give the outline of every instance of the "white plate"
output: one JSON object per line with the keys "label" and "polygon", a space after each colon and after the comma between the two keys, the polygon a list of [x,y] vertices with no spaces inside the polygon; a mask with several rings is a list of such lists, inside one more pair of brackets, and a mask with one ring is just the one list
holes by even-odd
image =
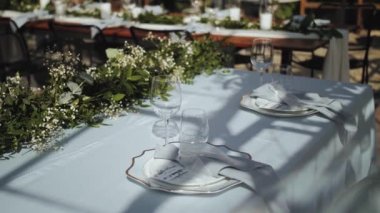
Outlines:
{"label": "white plate", "polygon": [[262,114],[279,117],[293,117],[306,116],[311,115],[317,113],[317,111],[308,109],[306,110],[298,110],[294,111],[279,110],[267,109],[258,107],[256,103],[256,99],[250,97],[250,95],[244,95],[240,101],[240,105],[245,108],[248,109],[255,111]]}
{"label": "white plate", "polygon": [[282,113],[301,113],[309,110],[308,108],[301,106],[291,106],[284,104],[280,103],[276,103],[262,98],[253,98],[254,104],[258,107],[262,109],[269,110]]}
{"label": "white plate", "polygon": [[[240,181],[235,180],[222,177],[218,177],[216,178],[205,174],[200,178],[200,176],[185,170],[181,170],[183,167],[174,161],[159,159],[153,159],[155,149],[151,149],[147,150],[144,150],[140,155],[133,157],[131,166],[125,171],[128,178],[150,189],[158,190],[167,192],[183,194],[205,194],[218,193],[228,189],[241,183]],[[166,181],[161,178],[154,178],[157,173],[168,171],[174,174],[182,174],[182,177],[175,180],[168,180]],[[225,146],[217,146],[222,148],[229,154],[244,157],[251,159],[250,154],[234,151]]]}

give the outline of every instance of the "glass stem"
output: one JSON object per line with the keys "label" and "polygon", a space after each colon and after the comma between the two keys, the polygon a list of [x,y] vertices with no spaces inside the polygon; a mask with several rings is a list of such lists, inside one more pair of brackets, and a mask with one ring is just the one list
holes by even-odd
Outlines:
{"label": "glass stem", "polygon": [[264,73],[264,69],[262,68],[261,67],[259,71],[260,79],[260,85],[263,85],[264,83],[264,75],[263,77]]}
{"label": "glass stem", "polygon": [[166,146],[168,142],[168,131],[169,119],[167,118],[165,118],[165,141],[164,146]]}

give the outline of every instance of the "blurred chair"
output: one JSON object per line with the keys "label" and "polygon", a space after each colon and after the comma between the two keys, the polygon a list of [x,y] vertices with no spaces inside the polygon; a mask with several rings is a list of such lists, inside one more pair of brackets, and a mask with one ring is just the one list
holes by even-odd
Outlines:
{"label": "blurred chair", "polygon": [[131,32],[133,40],[135,44],[140,46],[147,50],[151,50],[156,48],[157,44],[155,40],[146,40],[146,39],[149,35],[150,34],[156,37],[162,38],[179,39],[188,40],[192,40],[192,36],[191,35],[188,31],[184,30],[155,30],[136,27],[135,28],[134,26],[129,28]]}
{"label": "blurred chair", "polygon": [[[376,13],[376,7],[372,4],[348,4],[333,2],[326,2],[321,4],[316,12],[317,16],[316,18],[329,19],[334,27],[343,29],[347,29],[350,33],[354,33],[360,37],[355,42],[349,43],[350,65],[350,69],[362,68],[362,76],[361,83],[368,83],[369,79],[368,67],[369,63],[368,56],[370,47],[372,43],[372,39],[371,34],[373,27],[374,18]],[[324,57],[318,56],[312,51],[312,58],[304,61],[294,61],[295,63],[307,68],[311,69],[311,75],[313,78],[314,70],[322,70]],[[359,58],[351,56],[354,52],[361,51],[363,56]],[[361,23],[357,22],[357,17],[365,22],[364,24],[364,28],[360,28]]]}
{"label": "blurred chair", "polygon": [[35,67],[32,65],[29,54],[25,39],[17,26],[15,22],[8,18],[4,18],[0,17],[0,72],[1,80],[4,80],[6,76],[11,75],[19,71],[21,75],[26,74],[29,76],[30,72],[32,72]]}
{"label": "blurred chair", "polygon": [[96,26],[92,25],[86,25],[66,23],[54,21],[50,23],[50,28],[52,29],[57,46],[59,50],[65,52],[70,51],[74,54],[79,54],[81,58],[82,64],[89,66],[95,66],[100,65],[105,63],[107,59],[105,51],[107,47],[106,41],[101,29]]}

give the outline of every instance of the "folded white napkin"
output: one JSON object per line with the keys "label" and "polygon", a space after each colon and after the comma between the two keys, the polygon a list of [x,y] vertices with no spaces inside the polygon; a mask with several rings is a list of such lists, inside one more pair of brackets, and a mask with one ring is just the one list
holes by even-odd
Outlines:
{"label": "folded white napkin", "polygon": [[261,98],[271,102],[279,104],[284,104],[288,105],[291,109],[296,108],[294,109],[306,108],[314,110],[320,113],[320,114],[336,123],[339,129],[340,134],[341,138],[341,142],[344,144],[350,139],[353,134],[350,134],[357,130],[357,123],[356,119],[352,115],[352,114],[346,111],[338,100],[331,99],[326,97],[322,97],[315,93],[295,93],[286,91],[280,84],[274,82],[272,83],[265,84],[258,88],[252,91],[251,97],[256,98]]}
{"label": "folded white napkin", "polygon": [[[267,190],[279,181],[279,180],[272,167],[266,164],[254,161],[244,157],[229,156],[226,153],[215,146],[207,143],[198,143],[190,144],[188,143],[184,150],[181,143],[181,155],[184,154],[193,155],[193,164],[190,165],[193,167],[188,170],[192,171],[201,172],[200,177],[211,175],[215,178],[220,177],[225,177],[240,181],[252,190],[258,193],[264,199],[269,196],[271,198],[267,202],[268,206],[273,210],[274,209],[278,212],[289,212],[289,211],[286,201],[281,196],[275,195],[272,198],[271,190]],[[184,164],[178,155],[179,150],[175,145],[169,144],[168,145],[157,148],[155,153],[154,158],[159,160],[162,159],[174,161],[178,161],[182,166]],[[179,169],[177,173],[184,170]],[[186,162],[185,165],[189,165]]]}
{"label": "folded white napkin", "polygon": [[[268,183],[275,183],[277,180],[277,176],[271,166],[258,162],[249,159],[244,157],[230,156],[215,146],[205,143],[193,143],[195,144],[186,143],[186,146],[184,150],[181,143],[181,155],[185,154],[194,158],[193,161],[199,163],[191,165],[192,167],[197,166],[205,167],[202,170],[208,172],[208,175],[215,177],[225,176],[226,177],[241,181],[253,190],[259,191],[263,189],[259,188],[264,186]],[[159,159],[174,160],[183,165],[189,165],[188,162],[183,162],[179,155],[178,156],[179,151],[177,147],[171,144],[164,146],[156,149],[154,158]],[[199,168],[190,168],[200,170]],[[189,159],[185,160],[189,161]]]}

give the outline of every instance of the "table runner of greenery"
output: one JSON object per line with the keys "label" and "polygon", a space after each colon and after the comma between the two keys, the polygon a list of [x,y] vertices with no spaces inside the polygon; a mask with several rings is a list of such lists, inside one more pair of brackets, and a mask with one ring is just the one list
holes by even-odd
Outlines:
{"label": "table runner of greenery", "polygon": [[116,116],[123,112],[129,112],[144,106],[144,102],[148,96],[151,77],[162,74],[171,74],[179,76],[184,83],[191,83],[194,77],[202,73],[210,74],[217,68],[222,66],[223,62],[227,57],[221,50],[221,44],[207,39],[196,41],[179,41],[175,42],[167,39],[160,39],[156,50],[146,51],[140,47],[126,44],[124,49],[107,49],[108,60],[103,66],[86,68],[79,63],[79,58],[69,53],[52,53],[52,59],[49,63],[49,72],[50,78],[48,84],[39,89],[33,89],[23,86],[19,75],[7,78],[5,82],[0,84],[0,159],[7,159],[24,148],[41,151],[56,147],[64,129],[75,127],[82,124],[93,126],[99,125],[106,118]]}

